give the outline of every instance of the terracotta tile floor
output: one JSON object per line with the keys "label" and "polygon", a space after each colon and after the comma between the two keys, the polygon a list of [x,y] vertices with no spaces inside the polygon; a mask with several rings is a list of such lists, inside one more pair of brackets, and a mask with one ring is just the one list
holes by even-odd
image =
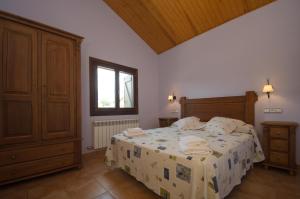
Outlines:
{"label": "terracotta tile floor", "polygon": [[[84,155],[83,160],[84,167],[80,170],[76,169],[61,172],[57,174],[50,175],[5,186],[0,188],[0,199],[34,199],[38,198],[49,199],[98,199],[159,199],[159,197],[129,175],[119,169],[113,170],[104,165],[104,152],[96,152]],[[300,198],[300,174],[297,176],[289,176],[287,172],[274,169],[268,170],[257,166],[249,172],[246,178],[244,178],[242,184],[236,187],[227,198],[230,199],[281,199],[293,199]]]}

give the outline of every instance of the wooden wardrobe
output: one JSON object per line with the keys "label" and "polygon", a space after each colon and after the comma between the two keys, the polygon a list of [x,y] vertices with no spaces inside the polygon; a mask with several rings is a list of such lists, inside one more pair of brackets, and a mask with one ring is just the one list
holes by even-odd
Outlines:
{"label": "wooden wardrobe", "polygon": [[0,127],[0,185],[75,167],[81,167],[81,137],[80,133],[81,125],[80,113],[81,109],[80,94],[80,45],[83,38],[42,24],[0,11]]}

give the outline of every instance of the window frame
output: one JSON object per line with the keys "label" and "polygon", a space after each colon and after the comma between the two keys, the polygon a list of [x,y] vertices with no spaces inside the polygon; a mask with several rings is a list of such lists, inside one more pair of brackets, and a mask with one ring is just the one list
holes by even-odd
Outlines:
{"label": "window frame", "polygon": [[[138,114],[138,69],[121,65],[107,61],[91,57],[89,57],[89,67],[90,73],[89,77],[90,79],[90,116],[121,115],[131,115]],[[97,95],[98,97],[98,88],[97,69],[99,65],[105,68],[113,69],[115,72],[115,108],[98,108]],[[120,108],[119,89],[119,72],[124,72],[133,75],[133,79],[134,95],[133,97],[134,101],[134,108]]]}

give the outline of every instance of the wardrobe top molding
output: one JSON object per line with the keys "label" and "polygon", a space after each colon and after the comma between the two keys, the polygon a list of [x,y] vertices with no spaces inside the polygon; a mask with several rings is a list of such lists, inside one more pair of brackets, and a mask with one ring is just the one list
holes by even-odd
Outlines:
{"label": "wardrobe top molding", "polygon": [[53,33],[66,37],[71,38],[77,41],[77,42],[81,42],[84,38],[84,37],[68,32],[42,23],[25,18],[17,15],[0,10],[0,19],[4,19],[19,23],[32,27],[45,31]]}

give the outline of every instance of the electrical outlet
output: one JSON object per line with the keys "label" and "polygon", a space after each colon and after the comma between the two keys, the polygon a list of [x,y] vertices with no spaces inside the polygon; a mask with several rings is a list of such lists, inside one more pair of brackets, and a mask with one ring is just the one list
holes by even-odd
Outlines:
{"label": "electrical outlet", "polygon": [[270,113],[282,113],[282,109],[280,108],[271,108],[270,111]]}
{"label": "electrical outlet", "polygon": [[280,108],[264,108],[264,113],[282,113],[282,109]]}

